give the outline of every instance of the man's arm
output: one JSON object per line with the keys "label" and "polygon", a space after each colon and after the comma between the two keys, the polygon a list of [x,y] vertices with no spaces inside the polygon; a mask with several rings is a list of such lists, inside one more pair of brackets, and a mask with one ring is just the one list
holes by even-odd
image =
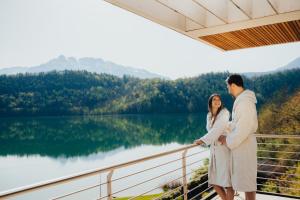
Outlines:
{"label": "man's arm", "polygon": [[257,127],[257,117],[256,108],[254,103],[246,100],[239,102],[235,109],[235,117],[234,121],[235,125],[233,130],[228,135],[225,139],[226,139],[226,143],[229,148],[232,149],[236,148],[244,141],[245,141],[248,136],[256,131]]}

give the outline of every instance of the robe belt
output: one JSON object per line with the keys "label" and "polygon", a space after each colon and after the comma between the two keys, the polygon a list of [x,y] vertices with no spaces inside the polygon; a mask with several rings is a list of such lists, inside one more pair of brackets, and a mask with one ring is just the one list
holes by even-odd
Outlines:
{"label": "robe belt", "polygon": [[230,165],[231,173],[233,176],[234,171],[233,168],[234,170],[233,165],[233,154],[234,153],[230,152]]}
{"label": "robe belt", "polygon": [[210,167],[211,171],[217,172],[216,171],[216,163],[215,150],[215,146],[216,146],[214,142],[213,145],[211,147],[211,151],[210,160],[211,164]]}

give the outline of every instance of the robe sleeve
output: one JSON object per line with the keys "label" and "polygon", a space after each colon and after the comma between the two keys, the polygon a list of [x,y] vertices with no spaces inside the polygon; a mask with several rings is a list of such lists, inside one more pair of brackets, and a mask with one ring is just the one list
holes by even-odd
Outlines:
{"label": "robe sleeve", "polygon": [[228,125],[229,117],[229,112],[227,111],[223,111],[223,112],[219,114],[222,114],[218,116],[212,128],[202,137],[199,139],[202,140],[206,145],[210,145],[219,138],[219,136],[223,134],[226,129]]}
{"label": "robe sleeve", "polygon": [[206,130],[209,131],[210,129],[210,123],[209,114],[207,114],[206,123]]}
{"label": "robe sleeve", "polygon": [[246,140],[249,135],[254,133],[256,131],[257,127],[257,115],[256,108],[254,103],[249,101],[242,101],[236,106],[235,111],[235,118],[233,122],[231,123],[234,123],[233,129],[227,136],[226,141],[227,145],[230,149],[234,149],[238,147],[244,140]]}

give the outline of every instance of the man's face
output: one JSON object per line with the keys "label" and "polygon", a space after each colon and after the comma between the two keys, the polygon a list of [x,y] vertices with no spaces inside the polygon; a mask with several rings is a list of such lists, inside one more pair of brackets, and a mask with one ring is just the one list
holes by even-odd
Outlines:
{"label": "man's face", "polygon": [[233,95],[232,90],[233,84],[229,85],[227,82],[227,89],[229,94]]}

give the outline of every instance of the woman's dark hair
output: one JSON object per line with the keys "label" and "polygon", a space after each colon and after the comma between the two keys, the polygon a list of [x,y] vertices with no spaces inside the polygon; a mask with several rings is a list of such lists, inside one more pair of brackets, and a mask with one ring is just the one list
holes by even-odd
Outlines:
{"label": "woman's dark hair", "polygon": [[208,100],[208,110],[211,114],[211,116],[213,116],[212,107],[212,102],[214,97],[219,97],[221,101],[221,105],[218,109],[216,115],[214,117],[214,121],[213,119],[212,125],[214,124],[217,117],[220,112],[224,107],[223,103],[221,99],[221,96],[219,94],[215,93],[211,95]]}
{"label": "woman's dark hair", "polygon": [[244,89],[244,85],[243,80],[241,76],[242,75],[237,74],[233,74],[229,76],[226,80],[226,82],[230,85],[234,83],[236,85],[240,87],[243,87]]}

